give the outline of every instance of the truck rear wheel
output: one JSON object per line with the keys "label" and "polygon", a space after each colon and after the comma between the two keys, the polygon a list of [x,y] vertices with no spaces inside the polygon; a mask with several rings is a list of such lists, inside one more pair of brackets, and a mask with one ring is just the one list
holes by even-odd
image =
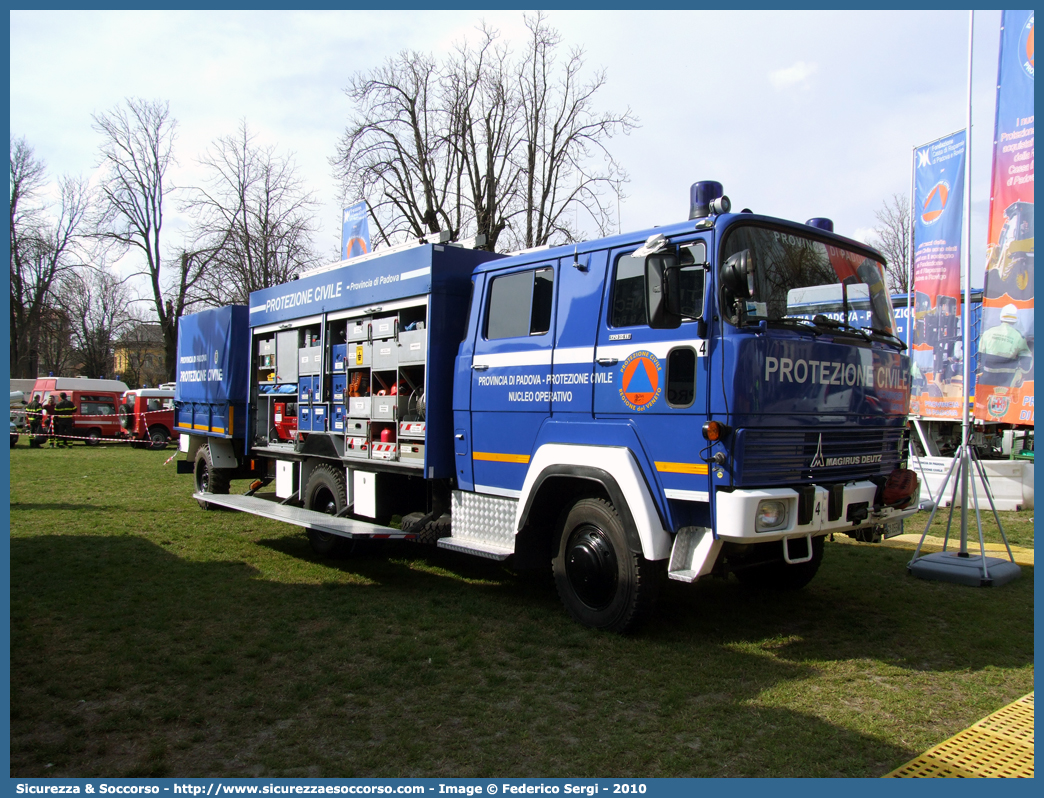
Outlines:
{"label": "truck rear wheel", "polygon": [[[336,515],[343,510],[347,502],[346,482],[343,470],[325,464],[314,467],[306,484],[304,494],[304,505],[306,509],[330,515]],[[311,547],[316,554],[323,557],[329,557],[344,552],[350,548],[351,540],[310,528],[307,533]]]}
{"label": "truck rear wheel", "polygon": [[[230,479],[226,470],[214,467],[209,445],[201,445],[196,454],[194,469],[195,488],[197,493],[229,494]],[[219,507],[199,498],[198,503],[203,510],[221,509]]]}
{"label": "truck rear wheel", "polygon": [[644,622],[654,607],[660,583],[656,565],[630,550],[622,523],[614,507],[602,499],[586,498],[578,501],[559,517],[556,553],[553,562],[553,571],[558,592],[566,608],[575,620],[589,627],[621,633],[633,632]]}
{"label": "truck rear wheel", "polygon": [[[770,558],[752,562],[750,557],[741,559],[730,557],[730,565],[734,565],[734,573],[740,582],[749,588],[783,591],[799,590],[804,587],[814,578],[822,561],[824,552],[825,536],[812,538],[812,559],[804,563],[790,564],[785,561],[782,552],[782,542],[762,543],[753,545],[764,547],[773,553]],[[759,554],[752,552],[753,558],[759,558]]]}

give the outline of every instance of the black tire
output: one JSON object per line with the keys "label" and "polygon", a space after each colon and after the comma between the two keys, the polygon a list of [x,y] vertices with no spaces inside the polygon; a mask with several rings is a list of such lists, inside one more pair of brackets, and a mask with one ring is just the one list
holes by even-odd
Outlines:
{"label": "black tire", "polygon": [[740,582],[748,587],[761,590],[788,591],[798,590],[806,586],[815,576],[823,559],[825,544],[825,536],[812,538],[812,559],[804,563],[788,564],[784,559],[782,549],[783,543],[779,541],[754,545],[765,548],[771,555],[767,560],[762,552],[753,552],[753,563],[750,557],[741,559],[730,558],[730,564],[735,566],[734,572]]}
{"label": "black tire", "polygon": [[133,408],[130,404],[124,403],[118,409],[118,415],[120,424],[123,429],[130,431],[133,429]]}
{"label": "black tire", "polygon": [[150,428],[149,433],[150,440],[147,447],[151,450],[161,450],[166,449],[170,439],[170,435],[164,427],[157,425]]}
{"label": "black tire", "polygon": [[85,440],[85,445],[92,446],[100,444],[102,436],[100,429],[95,428],[88,431]]}
{"label": "black tire", "polygon": [[451,517],[449,513],[444,513],[437,519],[430,518],[430,514],[416,512],[402,518],[401,530],[416,535],[415,542],[432,545],[437,544],[438,539],[451,536]]}
{"label": "black tire", "polygon": [[[303,502],[306,509],[331,515],[336,515],[344,510],[347,500],[346,481],[344,471],[323,463],[313,469],[306,484],[303,496]],[[353,540],[312,529],[308,529],[307,533],[311,547],[316,554],[323,557],[331,557],[351,551]]]}
{"label": "black tire", "polygon": [[[230,478],[226,469],[214,468],[213,459],[208,445],[204,444],[197,451],[194,466],[194,476],[196,493],[229,494]],[[223,508],[200,499],[198,503],[203,510],[214,510]]]}
{"label": "black tire", "polygon": [[578,501],[561,514],[558,524],[553,571],[558,592],[566,608],[575,620],[589,627],[620,633],[634,632],[647,619],[654,607],[661,581],[661,568],[630,550],[622,523],[614,507],[602,499],[586,498]]}
{"label": "black tire", "polygon": [[17,433],[11,433],[11,448],[15,448],[17,444],[19,437]]}

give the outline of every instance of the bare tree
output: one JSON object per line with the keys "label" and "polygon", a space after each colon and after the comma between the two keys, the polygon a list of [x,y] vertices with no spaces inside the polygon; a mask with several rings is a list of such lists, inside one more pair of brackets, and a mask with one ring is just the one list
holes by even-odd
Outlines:
{"label": "bare tree", "polygon": [[38,352],[39,374],[52,374],[58,376],[75,374],[79,369],[78,353],[73,343],[72,333],[67,313],[59,306],[53,304],[44,311],[41,319],[39,331]]}
{"label": "bare tree", "polygon": [[194,292],[200,302],[217,305],[246,302],[250,292],[287,282],[294,274],[317,264],[319,258],[312,245],[312,235],[316,230],[314,215],[317,204],[311,194],[305,191],[292,155],[278,156],[274,147],[258,147],[244,119],[237,134],[218,139],[199,161],[208,171],[206,186],[191,189],[185,208],[195,219],[197,227],[196,258],[206,257],[210,262]]}
{"label": "bare tree", "polygon": [[573,50],[560,68],[556,60],[561,38],[542,14],[525,18],[531,34],[524,57],[515,62],[495,30],[482,26],[477,47],[462,42],[444,62],[410,51],[368,74],[355,76],[346,90],[356,112],[341,141],[334,163],[346,200],[366,199],[381,242],[391,243],[441,230],[455,239],[473,233],[485,236],[487,249],[524,247],[575,240],[580,234],[579,213],[606,234],[614,217],[608,195],[628,179],[606,148],[609,137],[632,130],[637,122],[629,110],[622,114],[597,112],[594,97],[607,80],[603,71],[583,81],[583,51]]}
{"label": "bare tree", "polygon": [[519,190],[522,183],[521,161],[518,157],[523,133],[520,102],[515,88],[508,47],[498,41],[498,33],[484,25],[480,30],[482,41],[475,50],[461,42],[447,64],[443,84],[449,110],[450,142],[460,169],[461,209],[466,208],[468,231],[484,237],[483,248],[495,251],[500,235],[509,227],[513,215],[517,213]]}
{"label": "bare tree", "polygon": [[115,342],[131,321],[130,311],[132,298],[123,279],[103,268],[82,268],[63,276],[58,293],[58,301],[68,320],[72,340],[77,352],[81,372],[90,377],[103,378],[113,374],[113,351]]}
{"label": "bare tree", "polygon": [[530,35],[527,52],[518,74],[526,131],[524,172],[526,176],[524,247],[539,246],[553,241],[574,241],[581,235],[577,224],[570,224],[569,212],[583,210],[594,223],[600,235],[608,234],[613,222],[612,203],[608,201],[607,192],[617,190],[628,177],[608,150],[605,141],[617,134],[627,134],[638,124],[630,109],[619,115],[595,110],[594,97],[606,83],[606,72],[600,69],[589,81],[582,81],[583,51],[577,47],[569,53],[560,74],[556,74],[556,56],[561,43],[561,35],[548,25],[543,12],[525,19]]}
{"label": "bare tree", "polygon": [[389,243],[405,237],[418,237],[443,230],[456,239],[461,223],[459,161],[447,138],[451,122],[440,91],[441,69],[431,56],[405,51],[368,75],[353,75],[346,92],[357,110],[338,146],[335,162],[346,196],[366,198],[381,242]]}
{"label": "bare tree", "polygon": [[10,180],[11,195],[10,220],[11,268],[10,273],[11,335],[11,374],[24,378],[36,377],[39,366],[39,342],[43,320],[52,307],[55,281],[76,263],[76,250],[90,203],[90,193],[85,179],[65,176],[58,181],[59,197],[56,208],[46,206],[41,196],[47,181],[45,164],[35,157],[32,147],[23,139],[11,141]]}
{"label": "bare tree", "polygon": [[869,243],[883,253],[887,260],[886,268],[888,275],[889,290],[894,293],[907,293],[909,289],[909,256],[913,225],[908,198],[902,194],[893,194],[889,200],[883,202],[881,207],[875,214],[878,224],[874,229],[875,237]]}
{"label": "bare tree", "polygon": [[101,202],[96,229],[97,238],[124,252],[136,249],[144,258],[144,265],[139,274],[148,280],[153,305],[164,334],[167,376],[173,380],[175,370],[178,319],[185,310],[190,292],[201,277],[208,259],[193,257],[194,253],[183,252],[175,261],[177,265],[172,271],[163,265],[161,249],[164,201],[168,187],[165,181],[168,169],[174,163],[173,150],[177,122],[169,115],[169,103],[128,98],[126,108],[118,106],[106,113],[93,115],[94,128],[102,137],[99,165],[106,171],[100,186]]}

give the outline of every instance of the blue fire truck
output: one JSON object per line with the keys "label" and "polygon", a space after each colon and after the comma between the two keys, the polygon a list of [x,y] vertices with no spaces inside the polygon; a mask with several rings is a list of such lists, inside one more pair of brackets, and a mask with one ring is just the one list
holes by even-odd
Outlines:
{"label": "blue fire truck", "polygon": [[[176,423],[199,505],[235,509],[301,526],[318,555],[348,554],[362,541],[399,537],[518,565],[551,567],[562,601],[576,621],[621,633],[635,629],[651,611],[664,577],[692,583],[702,576],[733,574],[745,584],[783,589],[801,588],[816,574],[830,532],[870,540],[917,510],[918,487],[904,460],[910,371],[883,279],[883,257],[866,245],[835,235],[828,219],[796,223],[731,209],[719,182],[693,184],[689,220],[647,231],[506,256],[441,242],[420,242],[317,269],[292,282],[252,293],[248,305],[206,311],[180,320]],[[251,480],[246,493],[229,493],[235,479]]]}

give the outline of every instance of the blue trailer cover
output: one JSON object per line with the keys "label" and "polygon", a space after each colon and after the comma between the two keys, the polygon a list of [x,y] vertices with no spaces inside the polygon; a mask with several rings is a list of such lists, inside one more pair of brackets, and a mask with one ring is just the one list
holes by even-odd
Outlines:
{"label": "blue trailer cover", "polygon": [[[250,293],[249,326],[256,327],[353,307],[364,307],[400,298],[424,295],[446,289],[453,293],[466,286],[471,272],[478,264],[503,256],[490,252],[437,245],[424,245],[359,262],[351,261],[339,268],[274,287]],[[437,258],[440,267],[433,271],[432,264]]]}
{"label": "blue trailer cover", "polygon": [[247,307],[236,305],[201,312],[182,317],[179,322],[175,401],[213,404],[224,403],[245,403],[247,399],[250,350]]}

